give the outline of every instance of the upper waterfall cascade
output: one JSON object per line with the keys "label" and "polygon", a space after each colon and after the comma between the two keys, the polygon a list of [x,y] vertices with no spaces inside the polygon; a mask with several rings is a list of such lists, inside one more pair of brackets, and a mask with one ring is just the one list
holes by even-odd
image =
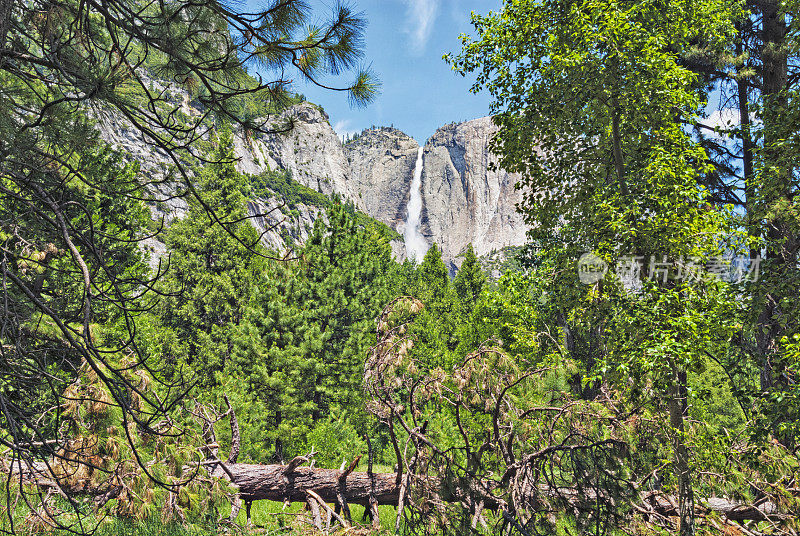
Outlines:
{"label": "upper waterfall cascade", "polygon": [[419,146],[417,157],[410,189],[409,200],[407,207],[407,215],[404,230],[404,238],[407,258],[414,259],[417,263],[421,262],[430,245],[420,232],[421,214],[422,210],[421,179],[423,168],[423,146]]}

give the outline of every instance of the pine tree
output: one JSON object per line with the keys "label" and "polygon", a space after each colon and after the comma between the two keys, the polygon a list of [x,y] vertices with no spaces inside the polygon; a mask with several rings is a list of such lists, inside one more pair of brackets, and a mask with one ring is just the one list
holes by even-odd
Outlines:
{"label": "pine tree", "polygon": [[204,385],[216,384],[215,372],[221,371],[230,355],[232,330],[241,321],[244,309],[256,284],[257,275],[263,265],[263,258],[258,255],[258,233],[246,219],[245,201],[248,191],[247,179],[235,170],[232,136],[229,130],[224,130],[220,135],[212,157],[213,162],[201,170],[199,183],[201,194],[206,203],[217,208],[212,215],[197,200],[191,203],[186,217],[173,223],[167,234],[167,243],[170,254],[170,270],[165,283],[170,295],[162,305],[164,323],[175,330],[184,347],[175,349],[200,375]]}
{"label": "pine tree", "polygon": [[374,320],[392,296],[394,286],[393,265],[388,238],[380,228],[370,223],[360,223],[353,207],[335,200],[325,217],[317,219],[307,242],[298,252],[298,261],[272,265],[264,277],[265,281],[247,312],[237,334],[233,360],[223,376],[254,395],[259,406],[252,428],[261,430],[261,439],[271,442],[267,450],[261,449],[261,457],[281,443],[285,455],[299,452],[308,431],[328,415],[361,415],[361,387],[363,363],[368,349],[373,342]]}
{"label": "pine tree", "polygon": [[429,307],[437,311],[440,307],[449,308],[449,303],[451,287],[448,271],[443,261],[439,247],[434,243],[427,251],[417,271],[417,285],[420,299]]}
{"label": "pine tree", "polygon": [[316,225],[303,250],[305,261],[301,271],[302,279],[309,287],[300,289],[295,299],[297,304],[304,304],[312,313],[312,321],[320,326],[325,342],[323,365],[319,384],[320,410],[325,409],[331,402],[349,406],[357,398],[360,390],[363,361],[374,330],[374,320],[391,297],[392,282],[390,278],[391,252],[387,236],[376,225],[359,223],[352,204],[341,204],[336,200],[327,215],[327,226],[321,222]]}
{"label": "pine tree", "polygon": [[462,302],[463,306],[469,309],[473,307],[479,296],[485,282],[486,277],[475,254],[471,242],[467,249],[464,260],[453,282],[454,288]]}
{"label": "pine tree", "polygon": [[454,357],[453,352],[458,345],[458,326],[463,319],[456,294],[450,280],[447,268],[443,261],[439,247],[434,243],[426,253],[421,264],[417,267],[414,276],[414,283],[408,292],[422,301],[426,306],[413,325],[413,337],[415,341],[412,355],[424,368],[431,369],[442,366],[447,367],[452,366]]}

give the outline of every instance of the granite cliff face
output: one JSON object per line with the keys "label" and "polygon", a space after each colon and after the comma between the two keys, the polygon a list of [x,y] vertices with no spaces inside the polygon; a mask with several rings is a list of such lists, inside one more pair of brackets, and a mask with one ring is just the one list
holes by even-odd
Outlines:
{"label": "granite cliff face", "polygon": [[[354,140],[344,145],[331,126],[327,114],[318,106],[305,102],[292,107],[272,124],[278,129],[290,120],[292,127],[288,132],[250,136],[233,133],[239,171],[256,175],[268,170],[287,169],[297,182],[326,194],[338,194],[354,203],[359,209],[403,234],[410,188],[419,144],[398,129],[382,127],[365,130]],[[496,130],[489,117],[441,127],[425,144],[422,177],[422,233],[430,243],[437,242],[452,270],[461,263],[459,256],[470,242],[479,256],[506,246],[524,244],[526,228],[515,208],[522,196],[514,188],[517,177],[502,171],[489,171],[490,155],[487,144]],[[280,249],[287,237],[302,243],[313,222],[321,213],[319,207],[300,205],[285,214],[275,209],[279,202],[274,196],[268,200],[255,199],[247,204],[256,226],[263,230],[275,227],[264,235],[264,243]],[[153,150],[124,120],[111,114],[98,114],[97,118],[102,137],[141,163],[144,170],[152,175],[165,174],[169,164],[165,155]],[[169,219],[183,215],[186,203],[178,199],[153,205],[154,216]],[[197,113],[184,93],[174,89],[174,105],[188,115]],[[167,181],[159,186],[162,191],[155,197],[166,197],[181,186]],[[393,250],[400,261],[406,257],[401,242],[394,241]],[[151,246],[157,257],[160,246],[154,242]]]}
{"label": "granite cliff face", "polygon": [[377,128],[363,131],[357,139],[345,145],[350,169],[348,190],[351,196],[363,210],[376,219],[401,232],[406,218],[406,207],[409,195],[409,190],[419,145],[414,139],[396,129],[390,128]]}
{"label": "granite cliff face", "polygon": [[258,198],[247,201],[247,208],[251,223],[263,234],[262,241],[265,245],[280,252],[285,248],[287,239],[297,243],[302,243],[308,238],[314,221],[323,214],[323,209],[314,205],[297,204],[293,210],[281,210],[281,200],[276,197],[272,197],[268,199]]}
{"label": "granite cliff face", "polygon": [[326,113],[319,107],[310,103],[304,102],[292,107],[280,117],[270,124],[274,130],[283,132],[266,135],[257,135],[247,140],[241,135],[237,136],[236,146],[237,154],[240,158],[239,169],[243,172],[255,174],[271,169],[284,169],[290,171],[293,179],[306,186],[326,194],[336,193],[349,198],[348,183],[349,167],[343,145],[331,127]]}
{"label": "granite cliff face", "polygon": [[[347,197],[345,186],[348,167],[342,144],[329,125],[327,115],[317,106],[310,103],[302,103],[288,110],[284,117],[276,119],[276,124],[283,124],[285,118],[291,118],[294,128],[285,135],[245,136],[240,132],[234,132],[234,148],[239,161],[236,167],[243,173],[258,174],[271,169],[289,169],[297,182],[326,194],[339,193]],[[170,180],[170,162],[166,154],[148,144],[141,134],[120,115],[101,111],[95,114],[101,137],[140,164],[142,171],[155,180],[150,188],[155,201],[150,205],[154,219],[163,219],[167,222],[183,216],[187,207],[185,199],[177,195],[183,188],[180,180]],[[288,239],[301,243],[306,239],[314,221],[322,212],[320,207],[300,203],[292,208],[282,207],[278,196],[274,195],[267,199],[261,198],[250,200],[247,207],[252,223],[263,233],[262,240],[267,246],[280,250],[284,250]],[[186,93],[179,89],[167,89],[171,104],[187,115],[195,115],[199,113],[191,104]],[[144,241],[154,263],[166,251],[164,244],[154,237]],[[149,81],[155,86],[158,81]]]}
{"label": "granite cliff face", "polygon": [[[436,241],[452,268],[461,264],[459,256],[470,242],[479,256],[507,246],[524,244],[527,228],[515,208],[522,196],[514,186],[519,177],[501,170],[490,171],[489,141],[497,129],[488,116],[467,122],[441,127],[424,146],[422,182],[423,215],[421,232],[431,244]],[[418,143],[395,128],[376,128],[364,130],[354,141],[342,145],[330,126],[323,112],[315,108],[316,113],[298,113],[294,131],[283,142],[267,141],[276,164],[291,170],[298,181],[326,192],[326,178],[332,177],[331,190],[351,200],[364,212],[402,233],[407,215],[406,210]],[[297,149],[299,157],[292,156]]]}
{"label": "granite cliff face", "polygon": [[328,115],[317,106],[309,103],[302,103],[293,107],[273,123],[278,130],[286,119],[291,120],[292,129],[284,133],[257,136],[247,142],[239,135],[236,144],[240,171],[256,174],[268,169],[283,169],[291,171],[293,179],[304,185],[326,194],[334,193],[354,202],[357,207],[371,216],[397,230],[405,219],[405,206],[408,195],[408,188],[413,170],[418,143],[407,135],[396,129],[383,127],[368,129],[362,132],[358,138],[346,144],[341,141],[330,125]]}
{"label": "granite cliff face", "polygon": [[522,197],[521,192],[514,188],[519,177],[502,170],[488,170],[493,155],[489,152],[489,143],[497,128],[488,116],[463,123],[447,125],[437,130],[425,145],[422,184],[423,209],[422,230],[426,237],[440,245],[444,258],[460,265],[458,257],[471,242],[477,255],[482,256],[506,246],[524,244],[527,228],[516,208]]}

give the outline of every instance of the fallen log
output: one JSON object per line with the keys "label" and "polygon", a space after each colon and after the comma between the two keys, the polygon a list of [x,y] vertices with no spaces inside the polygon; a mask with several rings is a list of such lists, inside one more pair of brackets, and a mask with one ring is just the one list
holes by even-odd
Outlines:
{"label": "fallen log", "polygon": [[[711,497],[698,500],[696,506],[697,514],[714,513],[732,521],[763,521],[768,519],[777,520],[785,520],[795,516],[781,511],[776,504],[770,501],[765,501],[758,504],[750,504],[726,498]],[[658,492],[650,492],[643,498],[643,502],[649,505],[655,513],[665,516],[678,516],[674,499]]]}
{"label": "fallen log", "polygon": [[[232,478],[220,467],[214,466],[212,475],[229,479],[239,490],[241,498],[246,501],[263,500],[298,502],[307,502],[309,496],[307,491],[311,490],[325,502],[335,504],[340,500],[339,493],[347,502],[369,507],[371,489],[378,505],[398,505],[400,487],[396,473],[345,472],[340,470],[305,467],[291,467],[284,465],[225,464]],[[770,502],[754,505],[723,498],[710,498],[698,500],[699,510],[718,514],[732,521],[779,519],[785,519],[792,516],[779,510],[775,504]],[[651,492],[642,500],[649,506],[648,511],[665,516],[674,515],[672,501],[662,494]],[[449,500],[443,493],[440,499]]]}
{"label": "fallen log", "polygon": [[771,502],[767,502],[757,505],[753,505],[721,498],[710,498],[700,501],[700,507],[711,511],[721,515],[732,521],[744,521],[751,520],[760,521],[770,519],[787,519],[792,516],[779,512],[778,506]]}
{"label": "fallen log", "polygon": [[315,492],[323,501],[336,504],[340,493],[346,502],[369,506],[371,492],[379,505],[398,504],[399,488],[396,483],[396,473],[349,472],[331,469],[277,465],[236,464],[224,464],[231,476],[219,464],[213,465],[212,476],[229,479],[239,490],[241,498],[246,501],[263,500],[299,502],[306,502],[308,498],[307,490]]}
{"label": "fallen log", "polygon": [[[326,469],[298,466],[296,462],[289,465],[273,465],[226,463],[220,462],[208,466],[212,476],[227,479],[238,488],[240,498],[248,503],[257,500],[270,500],[280,502],[308,502],[310,490],[326,503],[337,504],[343,500],[370,508],[370,496],[374,497],[375,504],[397,506],[401,487],[396,473],[374,473],[353,471],[352,467],[342,470]],[[767,501],[759,504],[749,504],[726,498],[711,497],[697,500],[698,513],[715,513],[731,521],[764,520],[769,519],[778,520],[796,517],[791,513],[781,511],[775,503]],[[17,461],[0,460],[0,468],[7,476],[18,475],[25,481],[38,484],[42,487],[54,486],[58,479],[50,473],[47,465],[40,461],[30,465]],[[646,492],[642,498],[642,513],[649,512],[667,517],[676,515],[674,501],[660,492]],[[439,497],[447,502],[461,500],[443,493]],[[558,490],[561,496],[569,496],[569,490]],[[491,510],[493,505],[486,503],[485,508]]]}

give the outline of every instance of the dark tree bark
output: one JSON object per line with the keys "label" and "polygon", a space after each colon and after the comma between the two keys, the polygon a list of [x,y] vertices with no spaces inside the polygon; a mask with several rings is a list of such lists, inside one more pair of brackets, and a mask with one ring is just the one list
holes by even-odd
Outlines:
{"label": "dark tree bark", "polygon": [[[754,237],[758,235],[758,226],[754,219],[755,207],[753,206],[755,198],[755,179],[753,163],[754,153],[754,145],[751,130],[751,125],[749,95],[749,79],[737,77],[736,83],[741,132],[743,171],[745,190],[745,211],[748,216],[748,234]],[[738,39],[736,45],[736,56],[741,57],[744,53],[744,27],[740,24],[738,28]],[[751,260],[759,254],[757,250],[753,248],[750,253]],[[743,65],[740,70],[746,69],[748,65]]]}
{"label": "dark tree bark", "polygon": [[673,430],[674,437],[673,441],[675,454],[675,461],[679,487],[678,503],[679,531],[680,536],[693,536],[695,532],[695,509],[691,470],[689,463],[689,453],[683,439],[685,415],[687,411],[686,380],[686,373],[681,371],[675,371],[673,384],[670,388],[670,392],[667,404],[669,410],[670,424]]}
{"label": "dark tree bark", "polygon": [[3,60],[3,50],[6,46],[6,40],[9,29],[14,0],[0,0],[0,66],[2,66]]}
{"label": "dark tree bark", "polygon": [[[766,165],[773,168],[766,177],[768,183],[761,185],[766,194],[763,201],[767,209],[782,199],[791,201],[790,182],[790,171],[782,160],[781,151],[777,144],[781,137],[788,101],[785,92],[788,81],[788,61],[786,37],[787,33],[786,15],[781,9],[779,0],[761,0],[758,4],[762,17],[762,45],[761,49],[762,71],[762,94],[764,105],[764,152]],[[781,334],[780,319],[781,313],[779,303],[783,297],[769,289],[765,297],[762,311],[759,316],[756,332],[759,353],[762,360],[761,383],[762,390],[773,388],[774,380],[772,361],[778,350],[778,341]],[[767,256],[772,273],[779,273],[793,262],[791,253],[787,250],[787,240],[791,234],[782,214],[767,222]]]}

